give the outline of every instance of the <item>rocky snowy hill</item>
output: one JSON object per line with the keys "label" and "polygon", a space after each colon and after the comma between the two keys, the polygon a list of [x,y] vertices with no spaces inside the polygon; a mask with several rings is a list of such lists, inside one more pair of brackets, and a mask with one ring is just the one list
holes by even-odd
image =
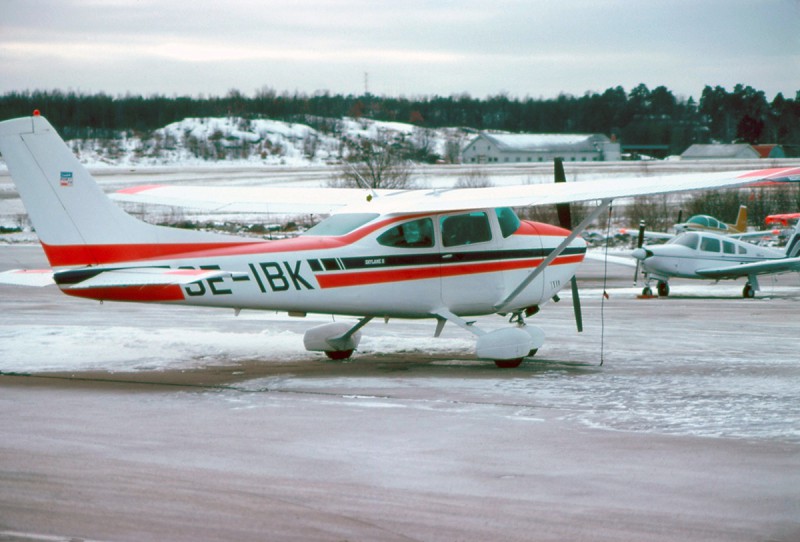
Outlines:
{"label": "rocky snowy hill", "polygon": [[431,130],[409,124],[348,118],[338,119],[313,118],[309,124],[293,123],[264,119],[246,119],[238,117],[219,118],[188,118],[148,133],[121,132],[115,139],[75,139],[66,142],[83,163],[90,166],[202,165],[223,161],[230,164],[271,165],[289,165],[294,166],[335,164],[348,155],[350,148],[362,141],[367,140],[401,149],[413,156],[426,156],[429,161],[441,160],[452,161],[471,136],[469,131],[455,128]]}

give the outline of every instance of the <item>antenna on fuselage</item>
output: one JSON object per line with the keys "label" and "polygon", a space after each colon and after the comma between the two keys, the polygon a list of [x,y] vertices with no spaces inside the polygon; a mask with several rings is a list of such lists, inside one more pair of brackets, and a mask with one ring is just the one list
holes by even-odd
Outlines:
{"label": "antenna on fuselage", "polygon": [[374,198],[378,197],[377,193],[367,180],[349,163],[345,162],[348,168],[349,167],[351,172],[356,179],[359,184],[365,189],[371,193],[367,197],[367,201],[370,201]]}

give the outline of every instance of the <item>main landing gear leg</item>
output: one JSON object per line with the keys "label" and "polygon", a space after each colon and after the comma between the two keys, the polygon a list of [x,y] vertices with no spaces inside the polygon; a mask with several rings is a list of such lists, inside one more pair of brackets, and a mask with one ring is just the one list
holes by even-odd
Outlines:
{"label": "main landing gear leg", "polygon": [[519,324],[513,327],[498,329],[490,332],[486,332],[452,313],[445,309],[441,309],[433,314],[438,318],[437,333],[441,332],[443,325],[442,321],[449,321],[470,332],[477,336],[476,352],[477,358],[493,360],[498,368],[513,368],[518,367],[526,356],[535,351],[542,345],[544,338],[543,332],[536,327]]}
{"label": "main landing gear leg", "polygon": [[373,317],[363,317],[354,327],[342,322],[336,322],[322,325],[307,330],[304,336],[304,347],[310,351],[322,351],[329,359],[336,360],[348,359],[357,347],[360,341],[361,335],[359,330],[370,321]]}
{"label": "main landing gear leg", "polygon": [[757,280],[757,276],[753,275],[748,277],[748,280],[744,287],[743,292],[743,298],[755,298],[755,292],[759,290],[759,285]]}

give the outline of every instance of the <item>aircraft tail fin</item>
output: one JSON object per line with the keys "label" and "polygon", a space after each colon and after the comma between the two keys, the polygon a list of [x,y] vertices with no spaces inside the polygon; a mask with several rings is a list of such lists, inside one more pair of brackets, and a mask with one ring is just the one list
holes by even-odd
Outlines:
{"label": "aircraft tail fin", "polygon": [[36,113],[32,116],[0,122],[0,150],[32,223],[52,266],[81,265],[94,265],[134,259],[148,259],[205,248],[212,248],[246,240],[221,235],[157,226],[143,222],[127,214],[106,196],[83,165],[77,159],[48,121]]}
{"label": "aircraft tail fin", "polygon": [[740,233],[743,233],[747,231],[747,205],[740,205],[736,222],[733,227]]}
{"label": "aircraft tail fin", "polygon": [[786,258],[800,257],[800,222],[799,220],[786,246]]}

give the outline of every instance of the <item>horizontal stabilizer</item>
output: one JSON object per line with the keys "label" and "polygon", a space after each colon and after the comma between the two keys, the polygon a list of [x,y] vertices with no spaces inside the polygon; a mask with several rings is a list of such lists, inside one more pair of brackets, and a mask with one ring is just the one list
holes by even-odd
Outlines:
{"label": "horizontal stabilizer", "polygon": [[[84,289],[104,287],[121,287],[167,285],[182,285],[208,279],[246,276],[246,273],[233,272],[217,270],[175,269],[167,268],[128,268],[103,271],[79,282],[69,285],[69,289]],[[65,281],[69,281],[69,277],[78,273],[84,273],[86,270],[71,270],[57,273],[56,280],[63,286]]]}
{"label": "horizontal stabilizer", "polygon": [[54,284],[52,269],[31,270],[25,269],[14,269],[8,271],[0,272],[0,284],[9,284],[27,286],[37,286],[39,287]]}

